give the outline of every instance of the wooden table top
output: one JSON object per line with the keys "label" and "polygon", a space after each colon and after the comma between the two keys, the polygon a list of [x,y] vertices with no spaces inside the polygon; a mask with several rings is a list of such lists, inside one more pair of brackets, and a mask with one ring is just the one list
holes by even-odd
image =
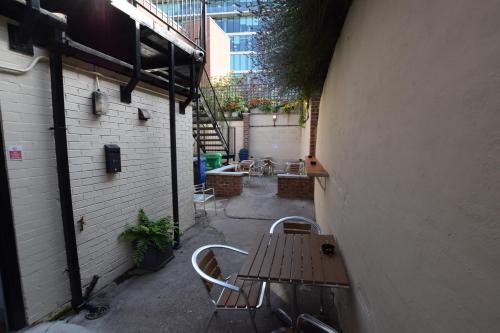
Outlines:
{"label": "wooden table top", "polygon": [[339,286],[348,287],[349,283],[342,259],[335,247],[335,254],[331,256],[323,254],[320,246],[325,243],[335,244],[333,235],[300,234],[266,233],[259,238],[256,244],[247,257],[238,275],[239,278],[280,283],[287,283],[321,285]]}

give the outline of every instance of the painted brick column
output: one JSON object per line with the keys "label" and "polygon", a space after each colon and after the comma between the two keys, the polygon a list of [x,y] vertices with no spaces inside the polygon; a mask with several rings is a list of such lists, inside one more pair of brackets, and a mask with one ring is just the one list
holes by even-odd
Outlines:
{"label": "painted brick column", "polygon": [[319,97],[314,97],[310,99],[310,144],[309,155],[315,156],[316,152],[317,131],[317,127],[318,123],[319,113],[320,97],[318,96]]}
{"label": "painted brick column", "polygon": [[248,113],[243,113],[243,146],[244,148],[249,150],[249,144],[250,126],[250,114]]}

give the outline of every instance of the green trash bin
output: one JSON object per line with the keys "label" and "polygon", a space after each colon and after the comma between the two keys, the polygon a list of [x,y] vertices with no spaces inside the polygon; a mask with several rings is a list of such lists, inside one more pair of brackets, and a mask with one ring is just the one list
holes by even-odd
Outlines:
{"label": "green trash bin", "polygon": [[205,170],[207,171],[219,168],[222,166],[222,154],[220,153],[214,152],[216,153],[207,153],[203,156],[205,156]]}

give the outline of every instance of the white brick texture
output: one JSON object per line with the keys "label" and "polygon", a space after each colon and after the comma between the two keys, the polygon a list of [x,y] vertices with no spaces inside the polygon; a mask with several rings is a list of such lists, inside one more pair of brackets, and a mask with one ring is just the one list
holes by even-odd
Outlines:
{"label": "white brick texture", "polygon": [[[88,284],[95,273],[101,277],[99,284],[101,287],[111,282],[133,266],[131,259],[131,244],[116,240],[127,223],[136,223],[139,209],[143,208],[150,217],[172,216],[169,111],[169,99],[137,88],[133,92],[131,104],[120,103],[119,83],[100,78],[100,89],[108,96],[108,114],[99,116],[93,114],[91,96],[96,87],[95,77],[81,72],[65,69],[64,74],[68,143],[75,222],[83,218],[85,225],[83,231],[77,230],[77,239],[83,285]],[[193,175],[192,166],[192,149],[191,108],[187,108],[186,115],[176,114],[179,203],[179,211],[182,230],[194,223],[192,200]],[[116,144],[120,146],[122,171],[113,175],[105,172],[104,144]],[[147,109],[153,116],[147,121],[138,120],[138,108]]]}
{"label": "white brick texture", "polygon": [[[51,96],[49,66],[43,61],[27,74],[20,76],[0,73],[0,115],[5,145],[22,145],[24,149],[23,161],[7,161],[18,252],[26,311],[29,323],[48,315],[52,311],[63,305],[70,299],[70,295],[60,208],[53,131],[49,129],[53,125],[52,118]],[[6,25],[6,21],[0,18],[0,64],[20,68],[28,65],[33,58],[9,51]],[[42,50],[35,50],[38,55],[45,54]]]}
{"label": "white brick texture", "polygon": [[[68,145],[75,222],[83,217],[85,224],[82,232],[75,224],[83,288],[96,273],[100,278],[98,288],[104,287],[133,266],[131,259],[132,246],[116,239],[127,223],[136,223],[139,208],[144,208],[148,215],[155,218],[172,215],[172,207],[169,123],[169,100],[157,94],[138,88],[133,92],[131,104],[120,103],[119,86],[115,80],[100,79],[101,90],[108,95],[109,112],[102,116],[93,116],[91,108],[91,94],[96,88],[94,76],[67,67],[64,71],[64,82]],[[47,62],[38,64],[31,72],[21,76],[0,73],[0,117],[6,145],[22,145],[24,149],[24,161],[8,161],[8,171],[26,311],[30,323],[48,316],[70,300],[70,295],[60,208],[53,131],[49,129],[52,125],[52,113],[49,69]],[[183,231],[194,223],[192,200],[193,177],[192,162],[193,141],[191,125],[192,119],[191,107],[186,109],[186,115],[176,114],[180,227]],[[33,58],[9,51],[5,20],[0,18],[0,64],[15,67],[25,67]],[[115,143],[121,147],[122,172],[108,175],[105,170],[104,144]],[[152,112],[152,118],[146,122],[138,119],[138,107]],[[44,50],[36,50],[36,54],[45,54]]]}

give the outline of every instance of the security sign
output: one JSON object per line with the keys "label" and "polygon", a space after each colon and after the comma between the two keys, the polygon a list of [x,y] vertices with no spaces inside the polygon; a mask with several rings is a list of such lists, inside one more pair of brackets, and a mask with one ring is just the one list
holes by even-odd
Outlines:
{"label": "security sign", "polygon": [[10,160],[17,161],[21,161],[23,158],[23,150],[22,146],[16,145],[12,145],[8,146],[8,159]]}

